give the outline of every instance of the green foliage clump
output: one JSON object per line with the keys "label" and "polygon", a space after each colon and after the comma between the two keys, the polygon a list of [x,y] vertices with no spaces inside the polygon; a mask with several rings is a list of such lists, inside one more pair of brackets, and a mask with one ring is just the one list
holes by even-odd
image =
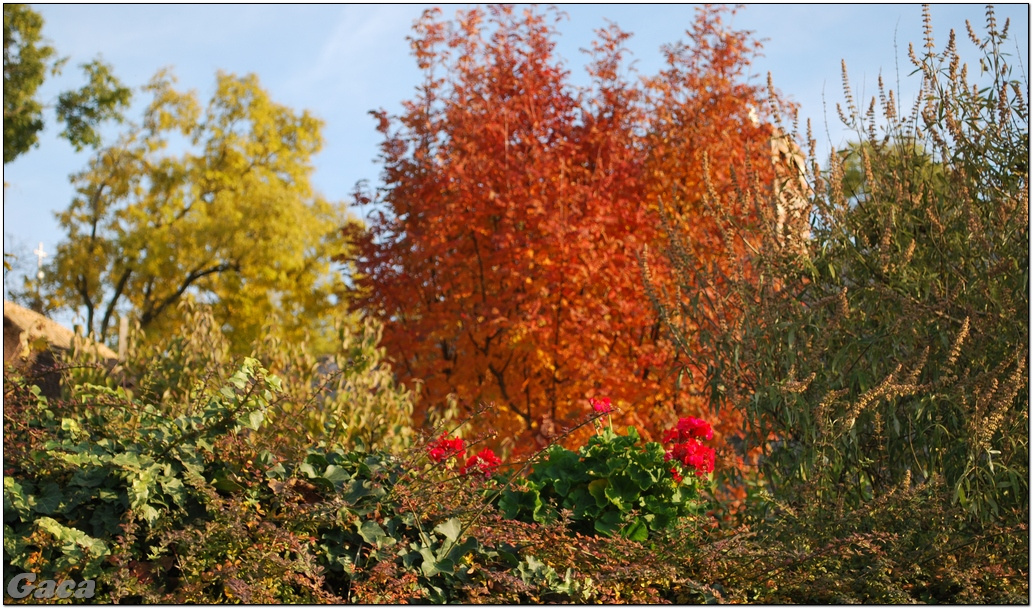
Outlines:
{"label": "green foliage clump", "polygon": [[255,347],[254,355],[264,362],[284,380],[284,399],[279,407],[285,424],[277,428],[277,437],[269,439],[285,446],[303,445],[316,439],[328,446],[358,447],[396,453],[412,446],[415,436],[412,426],[414,394],[397,381],[380,345],[382,325],[367,316],[356,323],[337,322],[333,330],[334,347],[328,355],[316,356],[305,342],[293,342],[271,335]]}
{"label": "green foliage clump", "polygon": [[498,505],[507,518],[543,523],[556,522],[565,511],[571,522],[571,530],[586,535],[621,535],[635,541],[642,541],[676,524],[680,518],[700,511],[699,484],[692,475],[680,484],[672,477],[663,446],[655,441],[638,447],[640,438],[635,427],[628,427],[627,435],[619,435],[608,427],[592,437],[576,452],[557,445],[550,446],[527,478],[523,489],[504,490]]}
{"label": "green foliage clump", "polygon": [[[329,355],[316,356],[307,340],[288,341],[268,326],[263,339],[250,346],[250,354],[282,382],[271,407],[270,424],[262,428],[263,441],[284,451],[281,456],[303,457],[307,448],[321,444],[328,447],[350,447],[356,444],[368,449],[399,450],[411,446],[414,436],[411,424],[413,394],[397,383],[379,345],[380,325],[370,317],[355,323],[339,319],[334,328],[336,346]],[[198,412],[214,390],[235,371],[231,343],[210,308],[198,305],[189,299],[179,304],[177,314],[192,331],[169,335],[153,341],[141,341],[139,324],[130,328],[126,359],[109,373],[86,348],[73,349],[66,359],[66,397],[73,397],[73,388],[84,383],[116,387],[129,384],[132,396],[155,405],[171,417]],[[81,365],[92,360],[95,365]]]}
{"label": "green foliage clump", "polygon": [[[5,388],[5,424],[4,482],[5,490],[5,582],[20,571],[37,573],[42,579],[97,579],[101,584],[97,601],[158,599],[153,589],[143,590],[140,575],[162,563],[165,577],[188,577],[188,561],[167,561],[163,555],[163,536],[170,532],[204,532],[211,517],[217,522],[242,504],[255,504],[257,492],[241,483],[255,466],[273,458],[250,447],[246,438],[261,427],[280,382],[249,358],[210,396],[199,412],[172,417],[153,405],[133,402],[125,390],[93,385],[78,385],[73,400],[59,400],[52,404],[18,379],[9,376]],[[281,571],[303,574],[307,571],[290,560],[280,563]],[[227,536],[227,543],[241,543],[241,538]]]}
{"label": "green foliage clump", "polygon": [[38,139],[38,132],[42,130],[42,105],[35,98],[36,91],[45,78],[50,59],[55,53],[54,48],[41,42],[42,17],[25,5],[4,4],[4,164],[8,163],[35,145]]}

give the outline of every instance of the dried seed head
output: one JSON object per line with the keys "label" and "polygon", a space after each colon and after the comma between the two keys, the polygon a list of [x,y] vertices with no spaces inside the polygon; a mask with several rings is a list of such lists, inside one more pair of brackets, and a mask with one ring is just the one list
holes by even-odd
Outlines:
{"label": "dried seed head", "polygon": [[909,264],[912,259],[916,246],[916,242],[913,238],[909,244],[904,253],[903,260],[901,266]]}
{"label": "dried seed head", "polygon": [[948,369],[953,367],[960,353],[963,344],[968,335],[970,319],[967,317],[963,320],[962,326],[951,347],[946,364]]}

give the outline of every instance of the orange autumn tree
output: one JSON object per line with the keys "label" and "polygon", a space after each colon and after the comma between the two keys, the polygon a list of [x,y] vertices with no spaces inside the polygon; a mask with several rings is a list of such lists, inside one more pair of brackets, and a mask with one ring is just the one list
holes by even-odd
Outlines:
{"label": "orange autumn tree", "polygon": [[[759,234],[765,210],[728,204],[743,199],[734,193],[776,188],[786,168],[773,165],[772,144],[777,130],[770,124],[772,107],[783,113],[793,112],[793,105],[783,101],[769,84],[764,87],[749,83],[750,60],[759,53],[762,45],[747,32],[726,29],[722,18],[736,11],[727,7],[708,7],[697,11],[697,18],[687,33],[688,41],[662,46],[666,66],[658,74],[645,79],[649,105],[650,127],[644,138],[644,200],[660,202],[673,229],[686,237],[670,245],[668,252],[682,258],[678,269],[650,267],[652,285],[664,285],[670,273],[680,272],[679,285],[693,287],[690,293],[664,294],[664,306],[675,313],[683,340],[691,340],[697,324],[735,325],[738,312],[723,296],[728,276],[751,275],[745,248],[765,246]],[[688,387],[686,411],[706,412],[712,388],[703,386],[710,355],[709,345],[696,343],[682,345],[675,363],[681,381]],[[718,413],[713,424],[721,461],[741,463],[725,441],[742,433],[742,412],[724,410]],[[731,224],[742,227],[741,235],[756,235],[749,243],[725,239],[720,232]],[[704,304],[688,310],[705,311],[703,318],[680,315],[679,299],[700,301]]]}
{"label": "orange autumn tree", "polygon": [[[765,153],[769,131],[749,121],[748,107],[765,108],[761,89],[721,85],[721,77],[693,79],[673,69],[648,85],[626,79],[622,43],[629,35],[613,26],[599,32],[588,67],[591,86],[576,88],[554,50],[559,12],[494,6],[457,13],[455,21],[441,21],[436,11],[426,12],[410,41],[425,79],[415,100],[406,101],[400,117],[377,112],[381,134],[382,186],[374,192],[359,192],[358,203],[374,205],[368,230],[358,238],[359,306],[385,320],[383,343],[405,382],[422,381],[416,423],[454,395],[466,411],[494,403],[494,417],[473,422],[476,428],[498,430],[498,448],[525,454],[586,415],[589,397],[610,397],[620,410],[614,424],[631,424],[656,437],[679,416],[704,413],[698,386],[677,382],[676,355],[644,290],[638,259],[646,255],[655,275],[666,273],[659,247],[663,238],[655,198],[674,179],[686,189],[702,180],[701,149],[714,148],[709,158],[730,163]],[[711,40],[699,69],[749,64],[748,46]],[[703,9],[695,31],[708,39],[742,36],[717,30],[721,9]],[[692,107],[713,108],[702,131],[693,132]],[[660,140],[674,162],[664,165],[650,149]],[[671,103],[685,111],[660,117],[656,109]]]}

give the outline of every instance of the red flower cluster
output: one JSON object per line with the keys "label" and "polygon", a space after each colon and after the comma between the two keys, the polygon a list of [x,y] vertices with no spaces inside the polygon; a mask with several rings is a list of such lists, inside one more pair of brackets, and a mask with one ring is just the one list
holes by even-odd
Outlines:
{"label": "red flower cluster", "polygon": [[[715,452],[712,448],[702,445],[701,440],[708,440],[713,438],[713,430],[707,422],[693,417],[686,417],[680,419],[676,427],[666,432],[663,437],[664,443],[674,442],[673,446],[665,453],[665,460],[678,462],[685,468],[694,470],[697,475],[701,477],[714,471]],[[672,477],[680,483],[683,478],[677,466],[671,468]]]}
{"label": "red flower cluster", "polygon": [[678,442],[684,442],[690,439],[695,438],[709,440],[713,438],[713,431],[709,423],[703,420],[693,417],[684,417],[678,420],[677,427],[667,431],[663,437],[663,442],[665,443],[673,441]]}
{"label": "red flower cluster", "polygon": [[665,460],[675,460],[687,468],[695,469],[699,476],[712,472],[714,468],[715,452],[712,448],[705,446],[696,439],[692,439],[676,444],[665,453]]}
{"label": "red flower cluster", "polygon": [[458,437],[449,439],[446,434],[442,434],[438,439],[430,444],[429,457],[436,462],[440,462],[452,456],[460,453],[464,451],[465,447],[464,441]]}
{"label": "red flower cluster", "polygon": [[465,465],[460,468],[460,473],[465,474],[471,470],[478,471],[486,477],[489,477],[498,467],[501,463],[501,461],[490,448],[485,448],[476,454],[468,458]]}
{"label": "red flower cluster", "polygon": [[[460,456],[465,450],[465,443],[461,437],[448,438],[448,434],[443,434],[434,441],[430,443],[428,453],[431,460],[439,463],[453,456]],[[501,465],[501,461],[491,448],[486,448],[466,459],[465,464],[458,470],[464,475],[471,471],[480,473],[488,477]]]}
{"label": "red flower cluster", "polygon": [[598,399],[592,397],[589,401],[594,411],[600,413],[608,413],[613,410],[610,398],[602,398]]}

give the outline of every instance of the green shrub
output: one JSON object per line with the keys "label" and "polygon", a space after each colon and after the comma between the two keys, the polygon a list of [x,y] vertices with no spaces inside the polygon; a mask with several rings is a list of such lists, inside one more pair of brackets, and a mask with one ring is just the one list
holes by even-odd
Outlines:
{"label": "green shrub", "polygon": [[[145,557],[147,562],[161,559],[162,535],[174,530],[188,536],[195,527],[205,528],[210,516],[223,517],[229,505],[221,493],[243,491],[250,502],[258,501],[261,489],[242,485],[252,465],[272,458],[250,447],[244,438],[261,427],[280,383],[253,360],[247,360],[208,400],[201,412],[171,417],[155,406],[132,401],[125,390],[92,385],[75,387],[75,400],[50,403],[13,376],[6,379],[5,402],[16,406],[10,418],[5,415],[5,450],[4,460],[5,514],[5,581],[20,571],[37,573],[41,579],[100,579],[97,600],[118,600],[124,589],[108,581],[114,561],[121,569],[139,570]],[[156,598],[154,590],[140,591],[143,597]],[[121,563],[114,559],[120,555],[133,557]]]}
{"label": "green shrub", "polygon": [[[337,346],[332,354],[317,356],[305,342],[293,343],[284,340],[271,330],[253,346],[251,356],[282,381],[276,398],[270,407],[272,425],[263,426],[261,444],[276,447],[279,455],[301,458],[309,448],[318,445],[350,447],[354,445],[396,451],[410,446],[414,438],[411,423],[413,394],[396,382],[379,343],[382,326],[368,317],[354,324],[341,319],[335,329]],[[112,372],[105,369],[88,350],[73,349],[66,358],[65,397],[71,397],[73,388],[84,383],[125,388],[129,395],[149,403],[173,417],[198,411],[209,397],[235,370],[227,338],[207,308],[186,300],[177,305],[190,331],[147,341],[138,340],[139,327],[131,329],[127,357]]]}
{"label": "green shrub", "polygon": [[[910,53],[923,91],[911,115],[899,111],[893,94],[881,87],[863,116],[853,100],[844,68],[847,104],[841,115],[863,142],[833,156],[824,172],[813,157],[807,173],[814,192],[804,193],[811,222],[809,238],[787,245],[788,234],[777,232],[777,194],[762,186],[707,205],[721,220],[729,252],[757,233],[737,274],[727,276],[696,264],[689,245],[672,229],[670,256],[683,280],[676,286],[651,286],[676,343],[687,344],[686,331],[717,358],[703,364],[715,416],[730,408],[745,412],[744,453],[761,450],[756,472],[742,471],[734,482],[750,488],[748,521],[753,541],[741,547],[753,556],[749,574],[732,569],[744,600],[778,602],[1011,602],[1028,594],[1028,564],[1029,394],[1027,357],[1029,336],[1028,113],[1024,84],[1013,79],[1003,51],[1007,28],[999,28],[989,8],[986,38],[968,35],[984,54],[977,73],[961,66],[953,32],[944,51],[936,53],[927,11],[925,48]],[[735,206],[755,208],[758,226],[741,227],[723,211]],[[881,112],[885,125],[881,134],[875,117]]]}
{"label": "green shrub", "polygon": [[393,454],[357,445],[347,449],[311,446],[301,458],[286,457],[295,450],[273,450],[263,429],[276,426],[284,385],[252,358],[219,385],[210,382],[190,395],[198,403],[174,417],[123,388],[83,385],[68,388],[72,399],[48,401],[22,379],[9,374],[5,383],[5,581],[26,570],[44,579],[97,579],[95,602],[165,603],[524,602],[657,602],[679,576],[671,566],[655,559],[655,549],[620,537],[582,536],[559,521],[543,524],[508,520],[492,506],[508,480],[467,456],[465,443],[449,441],[458,454],[435,453],[441,437]]}
{"label": "green shrub", "polygon": [[[1028,504],[1028,386],[1026,353],[1028,341],[1028,174],[1021,164],[1028,152],[1028,115],[1021,84],[1012,80],[991,9],[988,13],[988,38],[976,41],[986,53],[978,86],[958,64],[954,37],[943,53],[934,53],[930,27],[924,56],[912,55],[924,93],[912,116],[899,116],[893,97],[882,89],[864,120],[847,89],[848,110],[843,115],[866,140],[849,151],[849,167],[835,154],[827,174],[814,177],[811,236],[802,255],[769,239],[745,261],[739,277],[711,278],[704,290],[726,285],[728,309],[707,308],[688,283],[680,286],[701,338],[720,356],[709,365],[709,384],[715,408],[743,408],[751,424],[749,440],[764,449],[763,473],[771,494],[789,501],[801,483],[817,479],[819,498],[858,505],[898,486],[906,475],[916,483],[939,476],[952,487],[953,499],[985,523]],[[685,274],[705,277],[707,269],[690,268],[674,231],[672,257]],[[883,138],[876,135],[875,108],[882,108],[887,124]],[[742,199],[728,204],[767,207],[767,202],[739,192]],[[681,331],[673,311],[664,307],[676,339]],[[738,227],[726,222],[727,238],[738,242]],[[716,211],[726,202],[711,201]]]}
{"label": "green shrub", "polygon": [[317,357],[303,344],[292,344],[276,338],[267,338],[256,346],[253,355],[284,380],[284,398],[278,405],[278,419],[282,424],[270,430],[270,442],[290,446],[306,446],[320,442],[329,447],[359,447],[397,453],[411,447],[415,439],[412,418],[414,394],[397,381],[385,358],[385,352],[379,345],[383,326],[368,316],[355,324],[339,322],[335,329],[336,346],[330,354]]}
{"label": "green shrub", "polygon": [[628,427],[626,435],[617,435],[609,426],[591,437],[577,452],[556,445],[550,446],[519,489],[503,490],[499,502],[500,511],[508,518],[541,523],[554,523],[566,511],[573,531],[587,535],[621,535],[635,541],[644,541],[653,533],[671,528],[681,518],[700,511],[700,488],[703,484],[695,474],[688,474],[685,480],[679,481],[672,476],[672,465],[665,457],[665,449],[659,442],[650,442],[638,447],[640,438],[635,427]]}

